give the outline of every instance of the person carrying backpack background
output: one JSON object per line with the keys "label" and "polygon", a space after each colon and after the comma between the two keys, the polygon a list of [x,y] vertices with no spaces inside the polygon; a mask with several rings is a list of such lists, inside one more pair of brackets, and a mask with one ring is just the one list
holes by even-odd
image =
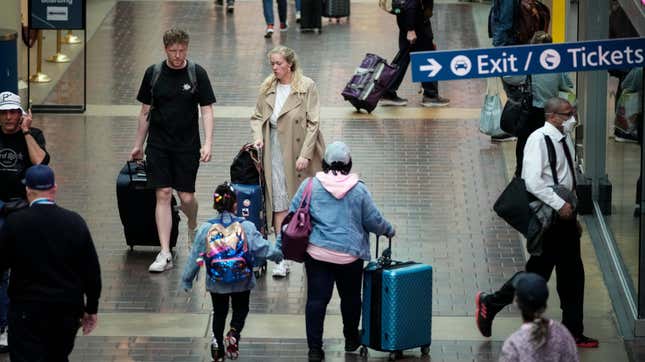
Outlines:
{"label": "person carrying backpack background", "polygon": [[515,11],[518,0],[493,0],[493,1],[489,15],[489,22],[488,27],[489,37],[492,38],[492,44],[494,47],[516,45],[517,43],[514,27],[515,15]]}
{"label": "person carrying backpack background", "polygon": [[[253,261],[260,262],[265,258],[279,263],[283,258],[281,250],[264,239],[253,223],[236,216],[237,204],[235,189],[229,184],[223,183],[217,187],[213,195],[213,208],[219,212],[216,217],[203,223],[196,232],[195,240],[181,278],[182,287],[186,291],[191,290],[201,264],[205,264],[207,272],[206,289],[211,294],[214,312],[212,330],[214,336],[211,346],[211,353],[214,361],[223,361],[225,354],[233,360],[239,356],[239,340],[249,309],[250,290],[256,286],[256,279],[252,269]],[[232,305],[232,318],[230,324],[230,329],[224,338],[223,334],[229,307],[229,299]]]}
{"label": "person carrying backpack background", "polygon": [[508,46],[522,44],[528,44],[533,37],[536,31],[541,31],[548,32],[550,20],[550,12],[549,8],[538,0],[493,0],[488,21],[488,31],[494,47],[503,46]]}

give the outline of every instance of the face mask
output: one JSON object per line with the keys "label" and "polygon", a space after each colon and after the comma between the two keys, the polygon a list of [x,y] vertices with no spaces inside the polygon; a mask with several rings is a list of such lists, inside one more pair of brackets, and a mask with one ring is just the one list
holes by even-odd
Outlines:
{"label": "face mask", "polygon": [[564,122],[563,122],[562,126],[565,133],[569,133],[573,131],[577,123],[574,117],[572,116]]}

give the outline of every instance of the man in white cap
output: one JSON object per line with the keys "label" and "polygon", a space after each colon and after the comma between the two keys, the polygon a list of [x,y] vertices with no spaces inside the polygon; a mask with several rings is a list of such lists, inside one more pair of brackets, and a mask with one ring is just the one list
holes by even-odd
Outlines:
{"label": "man in white cap", "polygon": [[31,112],[25,112],[22,108],[19,96],[10,92],[1,92],[0,98],[0,200],[6,202],[15,198],[26,199],[25,189],[21,182],[24,177],[26,169],[33,165],[49,163],[49,156],[45,148],[45,139],[41,130],[31,127],[32,119]]}
{"label": "man in white cap", "polygon": [[[26,112],[22,109],[20,97],[13,93],[8,91],[0,93],[0,228],[5,215],[9,209],[9,204],[15,204],[17,200],[26,200],[25,186],[20,182],[24,178],[26,169],[35,164],[48,164],[49,156],[45,148],[45,140],[41,131],[31,127],[32,120],[31,112]],[[7,318],[7,313],[9,301],[7,295],[9,276],[8,271],[0,272],[0,353],[8,353]]]}

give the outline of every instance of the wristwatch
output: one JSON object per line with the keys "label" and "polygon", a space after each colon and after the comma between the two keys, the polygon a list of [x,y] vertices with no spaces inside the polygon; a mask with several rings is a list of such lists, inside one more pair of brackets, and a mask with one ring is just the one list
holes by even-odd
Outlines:
{"label": "wristwatch", "polygon": [[31,134],[31,131],[29,130],[25,131],[24,130],[23,135],[25,135]]}

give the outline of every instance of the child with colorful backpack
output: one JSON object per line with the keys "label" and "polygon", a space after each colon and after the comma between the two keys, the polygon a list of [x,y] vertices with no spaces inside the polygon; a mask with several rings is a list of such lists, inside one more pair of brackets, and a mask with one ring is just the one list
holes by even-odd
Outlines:
{"label": "child with colorful backpack", "polygon": [[[263,237],[252,222],[236,216],[237,203],[235,190],[228,182],[218,186],[215,190],[213,208],[218,211],[218,215],[204,223],[198,228],[190,254],[182,276],[182,286],[186,292],[190,290],[201,265],[205,266],[207,275],[206,288],[211,294],[214,314],[212,328],[214,337],[211,346],[211,353],[214,361],[223,361],[225,355],[232,360],[239,356],[239,345],[240,335],[249,311],[249,302],[250,290],[255,287],[256,281],[252,268],[254,263],[262,262],[265,258],[279,263],[283,258],[282,252]],[[232,305],[232,319],[230,323],[230,329],[224,338],[223,334],[230,301]]]}

